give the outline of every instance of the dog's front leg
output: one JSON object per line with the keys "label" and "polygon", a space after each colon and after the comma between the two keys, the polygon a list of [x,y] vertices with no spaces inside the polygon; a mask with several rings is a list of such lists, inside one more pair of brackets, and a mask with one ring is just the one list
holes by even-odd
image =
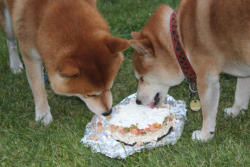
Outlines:
{"label": "dog's front leg", "polygon": [[37,51],[36,50],[32,50],[32,51],[28,53],[24,51],[21,49],[22,54],[25,65],[27,77],[31,88],[33,93],[35,104],[35,119],[36,121],[40,121],[45,125],[49,124],[52,120],[52,116],[50,112],[50,108],[48,104],[46,91],[45,90],[43,75],[42,64],[40,57]]}
{"label": "dog's front leg", "polygon": [[220,92],[219,76],[217,75],[208,74],[199,77],[197,74],[197,84],[200,98],[202,106],[203,122],[201,130],[194,131],[192,135],[192,139],[195,140],[206,141],[213,138],[215,130],[216,122],[216,118],[218,107]]}

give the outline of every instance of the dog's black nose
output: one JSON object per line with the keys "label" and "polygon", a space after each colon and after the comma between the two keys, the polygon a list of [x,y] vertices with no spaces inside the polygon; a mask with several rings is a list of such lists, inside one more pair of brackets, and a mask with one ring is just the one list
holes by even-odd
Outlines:
{"label": "dog's black nose", "polygon": [[141,105],[142,103],[140,100],[136,99],[136,104]]}
{"label": "dog's black nose", "polygon": [[157,93],[154,98],[154,105],[156,106],[160,101],[160,96],[159,98],[160,94],[158,93]]}
{"label": "dog's black nose", "polygon": [[104,116],[108,116],[112,113],[112,109],[111,108],[108,112],[101,114]]}

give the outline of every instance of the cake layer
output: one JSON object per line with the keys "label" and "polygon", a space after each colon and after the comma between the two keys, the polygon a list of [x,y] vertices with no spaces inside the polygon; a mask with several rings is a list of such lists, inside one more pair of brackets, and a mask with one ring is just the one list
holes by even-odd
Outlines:
{"label": "cake layer", "polygon": [[121,105],[117,108],[118,112],[112,115],[112,117],[110,120],[109,124],[127,128],[132,127],[130,126],[135,125],[137,128],[142,129],[148,128],[149,125],[154,124],[156,123],[161,124],[163,123],[166,117],[170,115],[170,107],[167,105],[163,105],[159,107],[151,108],[147,106],[139,105],[135,104],[135,99],[132,99],[129,104],[125,105]]}
{"label": "cake layer", "polygon": [[113,132],[111,134],[112,138],[118,141],[120,141],[128,145],[132,145],[138,143],[140,143],[155,142],[161,137],[169,133],[170,128],[172,128],[172,124],[170,123],[168,123],[160,129],[156,131],[151,132],[141,135],[137,135],[129,133],[123,134],[122,135],[119,131]]}

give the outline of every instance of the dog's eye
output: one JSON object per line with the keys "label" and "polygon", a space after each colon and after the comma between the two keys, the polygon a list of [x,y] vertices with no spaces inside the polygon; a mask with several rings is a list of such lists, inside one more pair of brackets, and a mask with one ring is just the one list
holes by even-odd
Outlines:
{"label": "dog's eye", "polygon": [[140,77],[140,81],[143,82],[144,80],[144,78],[142,77]]}
{"label": "dog's eye", "polygon": [[97,97],[99,95],[96,94],[92,94],[94,95],[87,95],[87,97]]}

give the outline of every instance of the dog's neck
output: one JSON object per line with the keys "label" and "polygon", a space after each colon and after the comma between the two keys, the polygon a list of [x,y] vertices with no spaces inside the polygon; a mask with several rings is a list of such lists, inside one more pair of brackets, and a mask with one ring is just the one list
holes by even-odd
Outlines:
{"label": "dog's neck", "polygon": [[[172,78],[173,83],[171,84],[173,85],[171,86],[180,84],[185,78],[185,77],[182,71],[181,67],[175,54],[175,49],[172,43],[172,41],[170,25],[171,16],[174,10],[171,8],[167,6],[163,13],[160,14],[164,17],[161,17],[165,19],[160,23],[162,26],[162,27],[165,31],[166,32],[162,34],[166,40],[167,41],[161,40],[161,42],[164,41],[162,44],[167,51],[166,54],[168,55],[165,57],[169,57],[168,61],[167,61],[169,64],[170,60],[172,63],[170,64],[175,65],[171,67],[174,68],[175,68],[175,74],[176,74],[174,78]],[[169,71],[169,68],[165,69],[168,71]],[[167,67],[168,67],[168,63],[166,66]],[[179,69],[176,69],[177,68]]]}
{"label": "dog's neck", "polygon": [[189,82],[194,83],[196,82],[196,76],[195,72],[192,67],[189,61],[189,60],[186,55],[185,51],[182,46],[179,35],[178,31],[177,18],[177,11],[173,11],[170,17],[169,25],[170,27],[171,40],[173,45],[174,52],[179,63],[181,69],[185,77]]}

